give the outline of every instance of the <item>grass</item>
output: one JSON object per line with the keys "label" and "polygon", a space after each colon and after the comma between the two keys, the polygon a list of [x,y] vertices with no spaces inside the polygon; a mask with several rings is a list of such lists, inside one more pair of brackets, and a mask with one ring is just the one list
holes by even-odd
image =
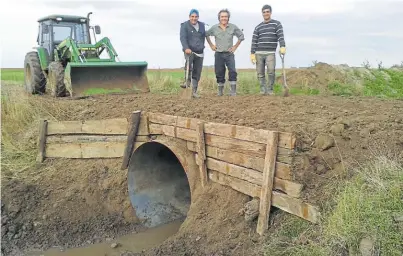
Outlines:
{"label": "grass", "polygon": [[340,181],[335,185],[336,195],[325,208],[322,222],[318,225],[313,225],[294,216],[289,216],[284,225],[274,233],[265,249],[265,255],[275,256],[280,255],[359,255],[359,246],[362,239],[367,238],[373,242],[374,250],[374,255],[400,256],[403,252],[402,242],[403,238],[403,223],[399,224],[394,221],[394,216],[403,216],[403,166],[398,163],[398,159],[389,159],[385,157],[379,157],[358,170],[354,170],[355,176],[349,181]]}
{"label": "grass", "polygon": [[[403,98],[403,72],[397,70],[387,69],[366,69],[370,72],[362,72],[355,68],[349,76],[355,76],[349,80],[360,81],[360,84],[348,83],[345,80],[341,81],[333,80],[322,87],[313,87],[308,84],[301,85],[288,83],[290,87],[290,95],[320,95],[353,96],[377,97],[388,98]],[[178,69],[160,69],[156,70],[149,70],[147,74],[150,86],[151,93],[168,94],[177,94],[181,90],[179,85],[183,82],[184,70]],[[255,70],[238,70],[238,85],[237,90],[239,95],[258,94],[260,90]],[[215,78],[214,69],[206,67],[203,70],[199,91],[205,93],[215,93],[217,89]],[[1,80],[13,83],[23,83],[24,78],[22,69],[2,69]],[[95,89],[87,92],[86,95],[103,94],[113,92],[120,92],[120,90],[113,90]],[[274,92],[279,96],[282,92],[282,86],[279,84],[275,84]],[[281,76],[281,69],[276,74],[277,77]],[[226,91],[230,90],[228,89],[226,85]]]}

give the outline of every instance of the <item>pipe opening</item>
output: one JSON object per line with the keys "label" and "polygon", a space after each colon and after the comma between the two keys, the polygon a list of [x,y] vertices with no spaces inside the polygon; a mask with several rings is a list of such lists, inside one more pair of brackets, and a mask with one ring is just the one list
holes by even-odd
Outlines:
{"label": "pipe opening", "polygon": [[142,145],[133,153],[128,170],[128,189],[131,203],[136,212],[136,216],[142,221],[143,225],[150,228],[177,220],[181,219],[185,219],[191,203],[191,195],[189,183],[184,169],[180,162],[173,152],[167,147],[162,144],[155,142],[150,142]]}

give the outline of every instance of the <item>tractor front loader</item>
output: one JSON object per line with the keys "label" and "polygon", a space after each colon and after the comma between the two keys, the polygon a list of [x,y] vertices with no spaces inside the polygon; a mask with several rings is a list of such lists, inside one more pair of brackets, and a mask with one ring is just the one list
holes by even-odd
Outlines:
{"label": "tractor front loader", "polygon": [[[121,62],[116,51],[107,36],[96,42],[96,34],[100,34],[100,26],[90,27],[89,22],[89,13],[87,17],[59,15],[52,15],[39,19],[39,31],[37,40],[39,47],[35,47],[36,51],[27,52],[24,63],[25,89],[29,94],[44,93],[48,90],[55,97],[72,96],[79,96],[102,93],[146,92],[150,91],[146,74],[148,64],[144,61],[136,62]],[[90,29],[92,30],[95,43],[91,43]]]}

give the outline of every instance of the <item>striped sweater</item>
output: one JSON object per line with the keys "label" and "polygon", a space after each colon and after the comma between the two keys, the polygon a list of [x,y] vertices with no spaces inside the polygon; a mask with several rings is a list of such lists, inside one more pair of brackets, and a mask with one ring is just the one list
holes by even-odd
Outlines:
{"label": "striped sweater", "polygon": [[257,51],[275,52],[277,48],[277,43],[279,42],[281,47],[285,47],[285,43],[282,24],[276,20],[272,19],[267,23],[262,22],[256,26],[253,35],[252,40],[251,53],[253,54]]}

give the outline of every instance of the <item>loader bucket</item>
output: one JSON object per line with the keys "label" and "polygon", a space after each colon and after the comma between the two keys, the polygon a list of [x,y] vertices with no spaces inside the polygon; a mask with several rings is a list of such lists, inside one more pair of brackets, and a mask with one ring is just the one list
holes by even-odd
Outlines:
{"label": "loader bucket", "polygon": [[82,96],[95,94],[116,93],[150,92],[150,91],[146,74],[147,66],[147,62],[88,62],[86,63],[70,63],[66,66],[64,82],[67,90],[70,94],[70,96]]}

